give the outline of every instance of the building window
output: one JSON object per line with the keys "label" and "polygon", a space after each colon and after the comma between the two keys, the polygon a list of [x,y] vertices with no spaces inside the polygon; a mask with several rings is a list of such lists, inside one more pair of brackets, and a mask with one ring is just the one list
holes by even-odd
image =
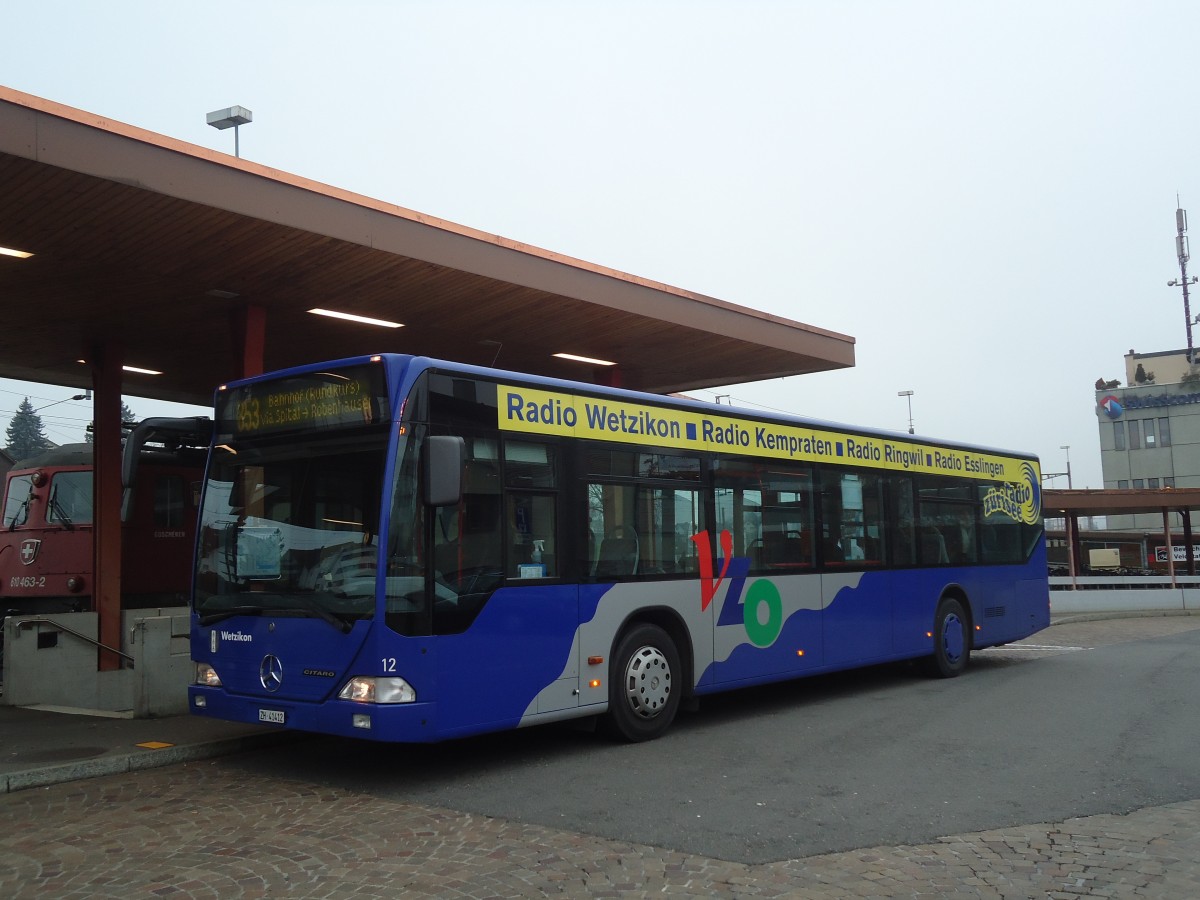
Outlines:
{"label": "building window", "polygon": [[1133,489],[1145,489],[1145,483],[1144,479],[1133,479]]}
{"label": "building window", "polygon": [[1155,423],[1155,419],[1148,419],[1143,421],[1144,441],[1146,449],[1152,449],[1156,446]]}
{"label": "building window", "polygon": [[1160,447],[1171,447],[1170,418],[1158,418],[1158,435]]}
{"label": "building window", "polygon": [[1132,420],[1128,422],[1128,445],[1130,450],[1136,450],[1141,449],[1140,424],[1140,420]]}
{"label": "building window", "polygon": [[1148,478],[1148,488],[1156,490],[1160,487],[1159,478]]}
{"label": "building window", "polygon": [[1129,488],[1129,480],[1118,480],[1117,485],[1117,489],[1124,490]]}
{"label": "building window", "polygon": [[1163,477],[1163,488],[1175,489],[1175,479],[1172,475],[1172,477]]}
{"label": "building window", "polygon": [[1115,422],[1113,426],[1114,430],[1114,449],[1122,451],[1126,449],[1126,435],[1124,422]]}

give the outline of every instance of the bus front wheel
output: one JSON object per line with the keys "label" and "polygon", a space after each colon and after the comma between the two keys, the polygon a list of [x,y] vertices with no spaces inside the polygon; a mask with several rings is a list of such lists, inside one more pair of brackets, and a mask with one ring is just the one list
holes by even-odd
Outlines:
{"label": "bus front wheel", "polygon": [[609,708],[605,722],[606,729],[612,736],[631,742],[651,740],[663,734],[671,724],[678,710],[682,685],[679,681],[681,670],[679,655],[674,643],[666,632],[654,625],[643,623],[626,632],[617,644],[613,655],[610,673]]}
{"label": "bus front wheel", "polygon": [[935,616],[933,636],[934,644],[932,662],[932,670],[935,675],[945,678],[955,677],[963,672],[968,665],[971,648],[971,637],[968,622],[961,601],[948,597],[940,603]]}

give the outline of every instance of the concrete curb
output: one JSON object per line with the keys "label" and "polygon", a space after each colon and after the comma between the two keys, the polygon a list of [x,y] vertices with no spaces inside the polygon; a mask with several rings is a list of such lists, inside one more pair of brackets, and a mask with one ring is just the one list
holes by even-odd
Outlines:
{"label": "concrete curb", "polygon": [[1200,615],[1200,610],[1180,609],[1171,608],[1169,609],[1130,610],[1116,610],[1074,613],[1065,613],[1058,616],[1052,616],[1050,626],[1072,623],[1128,618],[1148,618],[1186,616]]}
{"label": "concrete curb", "polygon": [[127,753],[115,753],[55,766],[44,766],[0,776],[0,793],[8,793],[84,779],[127,773],[181,763],[207,759],[294,740],[302,736],[296,733],[281,732],[277,734],[254,734],[197,743],[177,745],[160,749],[143,749]]}

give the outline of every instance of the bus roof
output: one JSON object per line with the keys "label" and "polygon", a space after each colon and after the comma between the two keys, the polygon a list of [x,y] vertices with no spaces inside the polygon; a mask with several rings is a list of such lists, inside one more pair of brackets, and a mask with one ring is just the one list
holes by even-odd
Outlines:
{"label": "bus roof", "polygon": [[511,381],[578,394],[711,412],[723,416],[833,430],[898,442],[918,443],[1033,460],[1039,459],[1034,453],[956,440],[914,434],[820,419],[779,411],[722,405],[677,394],[663,395],[574,381],[407,354],[382,353],[309,364],[259,375],[223,385],[217,392],[243,384],[315,372],[325,369],[369,364],[373,361],[389,360],[395,365],[408,369],[413,376],[425,370],[451,371],[495,381]]}

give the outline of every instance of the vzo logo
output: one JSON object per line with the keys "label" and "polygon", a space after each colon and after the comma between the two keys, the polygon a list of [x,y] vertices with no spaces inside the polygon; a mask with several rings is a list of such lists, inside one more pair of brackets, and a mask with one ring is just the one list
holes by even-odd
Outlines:
{"label": "vzo logo", "polygon": [[783,627],[783,614],[781,594],[775,584],[767,579],[756,579],[750,585],[743,604],[742,597],[750,561],[748,557],[732,557],[733,538],[728,529],[719,533],[722,554],[720,572],[715,578],[711,543],[707,530],[690,537],[697,547],[702,610],[707,610],[720,586],[728,576],[729,582],[717,621],[717,626],[743,624],[749,639],[756,647],[769,647],[778,637]]}

